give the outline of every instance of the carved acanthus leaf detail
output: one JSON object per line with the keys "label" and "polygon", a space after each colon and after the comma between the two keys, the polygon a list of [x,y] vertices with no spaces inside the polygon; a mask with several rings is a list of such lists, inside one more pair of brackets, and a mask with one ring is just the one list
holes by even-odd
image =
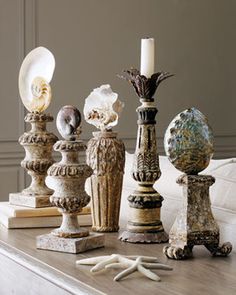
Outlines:
{"label": "carved acanthus leaf detail", "polygon": [[145,152],[147,153],[140,153],[136,156],[137,160],[135,162],[134,166],[134,170],[141,171],[146,171],[148,170],[155,171],[159,170],[159,158],[157,154],[158,153],[151,153]]}
{"label": "carved acanthus leaf detail", "polygon": [[36,145],[42,144],[44,145],[51,144],[53,145],[57,140],[58,138],[53,133],[45,132],[26,132],[28,133],[24,133],[19,139],[19,143],[22,145],[27,144],[38,144]]}
{"label": "carved acanthus leaf detail", "polygon": [[159,197],[148,195],[137,195],[133,194],[128,197],[128,201],[129,201],[131,207],[136,208],[155,208],[159,207],[159,209],[162,205],[163,197],[159,195]]}
{"label": "carved acanthus leaf detail", "polygon": [[135,156],[134,161],[132,174],[134,179],[137,181],[141,182],[153,182],[153,183],[161,176],[161,172],[159,166],[159,158],[157,153],[150,153],[146,152],[148,153],[140,153],[136,155]]}
{"label": "carved acanthus leaf detail", "polygon": [[69,151],[73,150],[78,151],[85,151],[86,149],[86,144],[82,141],[77,140],[75,141],[60,140],[55,143],[54,148],[55,151]]}
{"label": "carved acanthus leaf detail", "polygon": [[37,159],[33,160],[29,160],[31,161],[25,160],[21,161],[21,166],[25,169],[30,170],[28,171],[33,171],[39,174],[46,174],[47,170],[54,162],[54,160],[40,159]]}
{"label": "carved acanthus leaf detail", "polygon": [[56,163],[49,168],[47,173],[48,173],[49,176],[54,176],[71,177],[75,177],[82,178],[80,177],[86,178],[92,175],[92,169],[87,165],[79,164],[81,165],[75,164],[76,165],[69,164],[65,165],[58,163]]}
{"label": "carved acanthus leaf detail", "polygon": [[101,138],[92,138],[88,143],[88,148],[86,153],[87,155],[87,162],[93,170],[95,175],[103,175],[107,173],[113,173],[122,172],[122,174],[124,170],[125,156],[125,147],[122,141],[116,138],[99,137]]}
{"label": "carved acanthus leaf detail", "polygon": [[90,200],[90,196],[84,191],[79,191],[80,195],[79,199],[77,193],[75,197],[72,196],[68,197],[59,197],[55,196],[55,194],[50,197],[50,202],[55,206],[61,209],[67,213],[79,213],[82,209],[84,207],[88,204]]}
{"label": "carved acanthus leaf detail", "polygon": [[52,122],[53,120],[53,116],[51,114],[47,114],[42,112],[34,111],[35,112],[30,112],[26,114],[25,118],[25,122],[31,122],[29,123],[36,122]]}

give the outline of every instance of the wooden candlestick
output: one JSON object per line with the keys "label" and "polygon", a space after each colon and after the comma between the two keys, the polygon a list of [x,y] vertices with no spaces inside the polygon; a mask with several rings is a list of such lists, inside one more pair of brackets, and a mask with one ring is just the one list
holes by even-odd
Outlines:
{"label": "wooden candlestick", "polygon": [[157,113],[157,109],[155,106],[153,97],[160,82],[172,75],[165,73],[157,73],[148,78],[140,74],[138,70],[133,69],[125,72],[128,74],[127,80],[132,83],[136,92],[139,97],[142,104],[137,110],[138,116],[138,129],[137,140],[132,173],[133,178],[138,182],[138,188],[128,198],[130,210],[129,220],[127,226],[127,230],[120,235],[120,240],[134,243],[138,242],[143,243],[159,243],[168,241],[168,236],[165,232],[162,224],[160,214],[163,197],[153,188],[153,184],[158,180],[161,174],[159,166],[159,158],[157,150],[156,134],[155,129],[156,122],[155,117]]}

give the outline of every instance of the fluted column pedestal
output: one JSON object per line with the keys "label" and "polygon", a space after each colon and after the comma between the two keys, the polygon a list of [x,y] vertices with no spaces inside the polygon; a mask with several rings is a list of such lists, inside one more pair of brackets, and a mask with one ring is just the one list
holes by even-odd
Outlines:
{"label": "fluted column pedestal", "polygon": [[119,218],[121,197],[123,180],[125,157],[125,146],[121,140],[117,138],[117,133],[110,131],[104,131],[102,132],[93,132],[94,137],[88,142],[87,157],[87,163],[93,170],[93,175],[89,178],[89,182],[91,191],[91,198],[92,220],[93,224],[92,229],[99,232],[114,232],[119,230]]}

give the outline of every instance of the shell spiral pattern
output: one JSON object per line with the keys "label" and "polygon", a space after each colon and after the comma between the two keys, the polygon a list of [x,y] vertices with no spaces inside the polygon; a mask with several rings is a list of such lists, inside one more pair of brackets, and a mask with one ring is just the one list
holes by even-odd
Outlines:
{"label": "shell spiral pattern", "polygon": [[49,105],[52,97],[51,88],[49,84],[44,78],[40,77],[36,77],[33,81],[31,87],[31,89],[33,96],[31,101],[29,101],[28,106],[27,108],[30,109],[36,110],[39,112],[41,112],[48,108]]}
{"label": "shell spiral pattern", "polygon": [[42,112],[47,109],[51,101],[52,96],[51,89],[49,84],[53,76],[54,71],[55,67],[55,60],[53,55],[47,48],[43,47],[37,47],[27,54],[27,55],[22,63],[19,74],[19,82],[18,80],[19,88],[19,92],[23,103],[26,108],[31,112]]}

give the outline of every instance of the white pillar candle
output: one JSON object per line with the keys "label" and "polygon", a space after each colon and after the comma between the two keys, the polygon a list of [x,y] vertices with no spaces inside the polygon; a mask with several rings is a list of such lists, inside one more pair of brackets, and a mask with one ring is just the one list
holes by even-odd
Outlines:
{"label": "white pillar candle", "polygon": [[140,73],[148,78],[152,77],[151,76],[154,72],[154,61],[155,49],[154,38],[144,38],[146,39],[141,39],[141,60]]}

